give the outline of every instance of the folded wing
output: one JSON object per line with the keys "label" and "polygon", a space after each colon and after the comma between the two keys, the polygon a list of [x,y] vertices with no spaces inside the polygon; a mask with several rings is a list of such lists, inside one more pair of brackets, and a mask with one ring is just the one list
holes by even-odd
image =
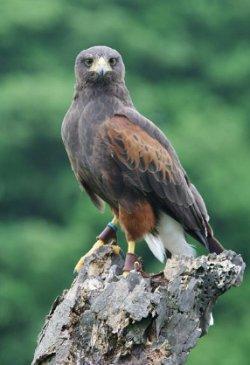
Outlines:
{"label": "folded wing", "polygon": [[135,121],[131,121],[126,115],[117,115],[105,122],[103,126],[104,130],[103,138],[113,157],[119,165],[122,171],[125,184],[134,188],[140,191],[152,201],[161,209],[166,212],[183,225],[184,229],[205,245],[207,246],[207,238],[209,227],[207,221],[205,205],[201,197],[203,206],[199,207],[200,202],[196,197],[197,191],[189,181],[171,145],[166,139],[165,143],[161,143],[162,134],[157,138],[160,131],[150,122],[147,132],[147,122],[141,125]]}

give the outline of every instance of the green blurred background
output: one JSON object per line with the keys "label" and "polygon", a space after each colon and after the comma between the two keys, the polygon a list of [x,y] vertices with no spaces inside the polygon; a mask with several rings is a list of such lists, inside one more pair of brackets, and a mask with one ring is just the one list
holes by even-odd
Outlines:
{"label": "green blurred background", "polygon": [[[250,138],[250,0],[225,1],[221,0],[155,1],[36,0],[0,0],[0,43],[0,216],[0,364],[17,365],[28,365],[32,358],[38,332],[53,300],[72,280],[72,272],[75,262],[90,246],[111,215],[108,210],[102,216],[80,191],[71,171],[60,137],[61,122],[72,98],[74,79],[73,69],[74,59],[79,51],[93,45],[104,44],[118,49],[123,55],[127,70],[127,83],[135,104],[139,111],[156,122],[173,142],[186,169],[206,200],[217,236],[225,246],[242,254],[245,260],[249,261],[250,172],[249,168]],[[249,364],[250,348],[250,299],[249,276],[246,275],[244,284],[220,298],[214,311],[215,325],[193,351],[188,360],[188,365],[224,365]],[[161,268],[144,244],[140,244],[140,251],[148,271],[156,271]]]}

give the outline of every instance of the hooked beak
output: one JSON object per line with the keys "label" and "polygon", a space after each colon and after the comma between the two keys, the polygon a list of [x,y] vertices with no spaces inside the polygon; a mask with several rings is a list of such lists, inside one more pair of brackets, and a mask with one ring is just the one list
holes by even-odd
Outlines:
{"label": "hooked beak", "polygon": [[113,70],[105,58],[101,57],[100,58],[96,60],[90,69],[90,71],[92,71],[98,73],[98,75],[103,76],[109,71]]}

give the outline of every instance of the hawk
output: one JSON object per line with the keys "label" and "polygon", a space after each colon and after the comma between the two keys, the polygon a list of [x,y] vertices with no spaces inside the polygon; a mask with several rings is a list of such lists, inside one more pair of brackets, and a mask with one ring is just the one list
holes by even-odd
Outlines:
{"label": "hawk", "polygon": [[[187,243],[186,234],[190,235],[205,246],[210,252],[221,253],[223,248],[213,234],[205,204],[199,192],[189,179],[171,143],[156,125],[137,111],[133,104],[125,83],[125,68],[121,55],[114,49],[104,46],[95,46],[79,52],[75,62],[75,72],[76,80],[74,97],[71,105],[63,120],[62,129],[62,137],[72,168],[77,180],[97,207],[102,210],[105,202],[109,205],[114,216],[89,253],[99,247],[112,236],[110,232],[116,230],[118,223],[125,234],[128,246],[124,272],[129,272],[136,262],[135,243],[143,238],[157,259],[163,262],[167,253],[190,256],[195,254],[193,247]],[[84,256],[76,266],[77,272],[84,265]]]}

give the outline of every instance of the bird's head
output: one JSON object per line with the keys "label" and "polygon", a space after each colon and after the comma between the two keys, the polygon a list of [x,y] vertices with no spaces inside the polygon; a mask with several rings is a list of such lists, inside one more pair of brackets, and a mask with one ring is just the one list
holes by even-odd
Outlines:
{"label": "bird's head", "polygon": [[123,82],[125,74],[125,69],[123,61],[121,55],[115,50],[111,48],[104,46],[95,46],[82,51],[81,51],[76,58],[75,67],[75,72],[76,78],[78,83],[83,84],[102,85],[117,82]]}

